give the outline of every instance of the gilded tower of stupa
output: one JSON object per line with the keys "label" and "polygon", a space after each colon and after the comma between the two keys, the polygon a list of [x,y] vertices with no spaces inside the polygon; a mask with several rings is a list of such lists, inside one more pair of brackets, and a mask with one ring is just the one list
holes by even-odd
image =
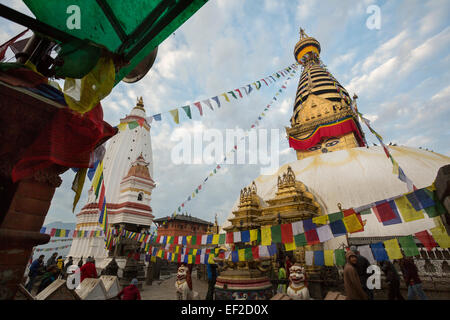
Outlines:
{"label": "gilded tower of stupa", "polygon": [[304,67],[298,86],[292,116],[290,120],[291,127],[286,129],[289,140],[290,146],[296,150],[298,160],[314,155],[350,148],[365,146],[364,135],[357,118],[356,114],[352,109],[350,96],[346,90],[328,71],[320,59],[321,48],[319,41],[305,34],[304,29],[300,29],[300,39],[295,47],[294,54],[296,61]]}

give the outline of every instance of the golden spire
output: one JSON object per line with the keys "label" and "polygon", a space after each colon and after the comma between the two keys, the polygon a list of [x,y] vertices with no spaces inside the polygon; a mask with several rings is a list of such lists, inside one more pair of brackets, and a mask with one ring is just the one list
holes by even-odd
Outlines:
{"label": "golden spire", "polygon": [[145,111],[144,106],[143,100],[142,96],[137,98],[137,102],[135,108],[139,109],[143,111]]}

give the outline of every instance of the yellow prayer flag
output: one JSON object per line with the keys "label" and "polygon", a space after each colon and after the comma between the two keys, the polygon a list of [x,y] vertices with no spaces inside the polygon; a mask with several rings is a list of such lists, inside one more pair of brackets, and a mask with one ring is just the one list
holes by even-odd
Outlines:
{"label": "yellow prayer flag", "polygon": [[392,157],[393,167],[393,173],[394,175],[398,175],[399,171],[399,165]]}
{"label": "yellow prayer flag", "polygon": [[239,261],[245,261],[245,249],[239,249],[238,252]]}
{"label": "yellow prayer flag", "polygon": [[261,228],[261,245],[266,246],[270,245],[272,244],[271,231],[271,227],[269,226],[265,226]]}
{"label": "yellow prayer flag", "polygon": [[333,266],[334,264],[334,251],[332,250],[324,250],[324,260],[325,266]]}
{"label": "yellow prayer flag", "polygon": [[397,239],[390,239],[392,240],[388,240],[384,241],[384,245],[387,253],[390,260],[398,259],[402,259],[403,257]]}
{"label": "yellow prayer flag", "polygon": [[399,210],[402,217],[405,222],[408,222],[421,219],[424,219],[424,215],[423,210],[417,212],[410,202],[406,197],[407,196],[403,196],[394,200]]}
{"label": "yellow prayer flag", "polygon": [[446,249],[450,247],[450,237],[447,233],[445,228],[442,226],[438,226],[429,230],[431,232],[434,239],[439,245],[441,248]]}
{"label": "yellow prayer flag", "polygon": [[128,124],[126,123],[120,123],[117,127],[119,131],[123,131],[127,129],[126,128],[128,127]]}
{"label": "yellow prayer flag", "polygon": [[151,256],[150,261],[152,262],[156,262],[156,257],[155,256]]}
{"label": "yellow prayer flag", "polygon": [[172,116],[175,123],[178,124],[179,124],[179,116],[178,109],[174,109],[169,111]]}
{"label": "yellow prayer flag", "polygon": [[361,230],[362,226],[357,217],[356,214],[351,214],[351,215],[344,217],[343,220],[345,226],[348,232],[351,233]]}
{"label": "yellow prayer flag", "polygon": [[186,236],[187,244],[191,244],[191,242],[192,236]]}
{"label": "yellow prayer flag", "polygon": [[175,259],[175,254],[172,254],[171,257],[171,258],[172,263]]}
{"label": "yellow prayer flag", "polygon": [[157,257],[163,258],[162,257],[163,252],[160,248],[160,250],[158,250]]}
{"label": "yellow prayer flag", "polygon": [[258,237],[258,229],[254,229],[250,230],[250,241],[253,242],[251,241],[256,241]]}
{"label": "yellow prayer flag", "polygon": [[178,246],[176,246],[175,249],[175,253],[179,253],[179,251],[180,247]]}
{"label": "yellow prayer flag", "polygon": [[327,224],[329,220],[328,215],[322,215],[324,216],[320,216],[312,218],[312,222],[318,225],[322,225]]}
{"label": "yellow prayer flag", "polygon": [[167,242],[165,243],[170,244],[170,242],[173,237],[172,236],[168,236],[167,238]]}
{"label": "yellow prayer flag", "polygon": [[195,262],[194,257],[193,255],[188,255],[188,264],[193,264]]}
{"label": "yellow prayer flag", "polygon": [[211,253],[210,255],[209,253],[208,260],[208,264],[215,264],[215,260],[214,262],[215,255]]}
{"label": "yellow prayer flag", "polygon": [[293,243],[286,243],[285,246],[285,250],[288,251],[292,251],[296,249],[296,247],[295,242],[291,242]]}
{"label": "yellow prayer flag", "polygon": [[224,96],[225,99],[228,103],[230,101],[226,93],[223,93],[222,96]]}
{"label": "yellow prayer flag", "polygon": [[219,234],[215,234],[213,235],[212,244],[218,244],[219,240]]}
{"label": "yellow prayer flag", "polygon": [[194,257],[197,253],[197,249],[193,249],[192,255],[194,255]]}
{"label": "yellow prayer flag", "polygon": [[101,161],[97,167],[92,181],[92,185],[94,190],[95,191],[99,183],[99,180],[101,175],[103,171],[103,161]]}

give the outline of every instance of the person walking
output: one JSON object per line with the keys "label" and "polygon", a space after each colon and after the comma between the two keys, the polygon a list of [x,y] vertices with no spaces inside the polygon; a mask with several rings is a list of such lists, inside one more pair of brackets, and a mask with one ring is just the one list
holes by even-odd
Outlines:
{"label": "person walking", "polygon": [[373,300],[373,291],[368,288],[367,286],[367,282],[369,275],[367,272],[367,270],[370,265],[369,261],[364,256],[360,255],[359,251],[357,250],[356,246],[351,246],[349,250],[355,253],[357,257],[357,261],[356,268],[360,279],[361,285],[363,289],[366,293],[369,299],[369,300]]}
{"label": "person walking", "polygon": [[35,281],[37,276],[43,273],[44,265],[44,255],[40,255],[38,259],[34,260],[30,266],[28,275],[29,279],[29,280],[26,286],[26,289],[31,293]]}
{"label": "person walking", "polygon": [[80,284],[86,278],[96,278],[98,277],[97,273],[96,268],[91,258],[88,258],[86,263],[80,268],[81,273]]}
{"label": "person walking", "polygon": [[83,260],[83,256],[81,256],[81,258],[79,262],[78,263],[78,267],[81,268],[82,267],[84,263]]}
{"label": "person walking", "polygon": [[388,260],[384,261],[381,268],[382,270],[385,274],[387,283],[388,283],[388,299],[391,300],[404,300],[403,296],[401,295],[400,288],[400,278],[394,265]]}
{"label": "person walking", "polygon": [[404,258],[400,260],[400,265],[401,269],[408,291],[407,300],[413,300],[418,297],[422,300],[426,300],[428,299],[423,289],[421,280],[418,274],[418,270],[415,264],[411,258]]}
{"label": "person walking", "polygon": [[131,281],[130,285],[121,290],[116,297],[117,298],[121,300],[141,300],[141,298],[139,290],[137,286],[138,286],[138,280],[134,277]]}
{"label": "person walking", "polygon": [[217,265],[215,264],[207,264],[208,287],[207,295],[206,296],[206,300],[214,300],[214,289],[217,277]]}
{"label": "person walking", "polygon": [[348,251],[346,254],[346,263],[344,267],[344,273],[343,271],[344,281],[344,287],[347,298],[347,300],[368,300],[368,295],[363,289],[359,275],[358,276],[357,266],[358,256],[352,251]]}

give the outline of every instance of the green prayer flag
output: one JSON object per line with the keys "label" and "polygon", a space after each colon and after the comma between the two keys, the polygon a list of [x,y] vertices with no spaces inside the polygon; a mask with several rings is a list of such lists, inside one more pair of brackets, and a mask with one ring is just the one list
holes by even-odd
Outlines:
{"label": "green prayer flag", "polygon": [[307,244],[306,238],[304,233],[302,233],[294,236],[294,240],[297,247],[299,247],[306,246]]}
{"label": "green prayer flag", "polygon": [[197,236],[192,236],[191,243],[193,245],[195,245],[197,241]]}
{"label": "green prayer flag", "polygon": [[170,237],[169,244],[173,244],[174,242],[174,237],[172,237],[174,236]]}
{"label": "green prayer flag", "polygon": [[273,225],[275,226],[271,226],[271,231],[272,243],[280,243],[282,242],[281,233],[281,225]]}
{"label": "green prayer flag", "polygon": [[138,122],[136,121],[132,121],[134,122],[129,122],[128,125],[129,129],[133,129],[139,126]]}
{"label": "green prayer flag", "polygon": [[344,266],[346,262],[345,254],[345,250],[341,249],[337,249],[334,251],[336,264],[338,266]]}
{"label": "green prayer flag", "polygon": [[370,208],[364,210],[358,213],[362,214],[360,215],[365,215],[373,213],[372,212]]}
{"label": "green prayer flag", "polygon": [[406,257],[411,257],[419,255],[419,252],[412,235],[407,236],[399,237],[398,240],[402,249]]}
{"label": "green prayer flag", "polygon": [[333,222],[340,220],[344,219],[342,218],[344,217],[342,212],[337,212],[329,215],[329,219],[330,223]]}
{"label": "green prayer flag", "polygon": [[191,248],[188,253],[188,255],[192,255],[193,253],[193,248]]}
{"label": "green prayer flag", "polygon": [[219,244],[225,244],[226,236],[226,234],[225,233],[221,233],[220,235],[219,233]]}
{"label": "green prayer flag", "polygon": [[250,248],[245,248],[245,252],[244,256],[246,261],[252,260],[253,258],[252,249]]}
{"label": "green prayer flag", "polygon": [[189,118],[190,119],[192,119],[191,114],[190,106],[188,105],[189,106],[184,106],[182,107],[186,114]]}
{"label": "green prayer flag", "polygon": [[434,201],[435,205],[424,209],[424,210],[430,218],[436,217],[446,213],[446,211],[442,204],[437,197],[435,193],[425,188],[424,190],[429,197]]}

